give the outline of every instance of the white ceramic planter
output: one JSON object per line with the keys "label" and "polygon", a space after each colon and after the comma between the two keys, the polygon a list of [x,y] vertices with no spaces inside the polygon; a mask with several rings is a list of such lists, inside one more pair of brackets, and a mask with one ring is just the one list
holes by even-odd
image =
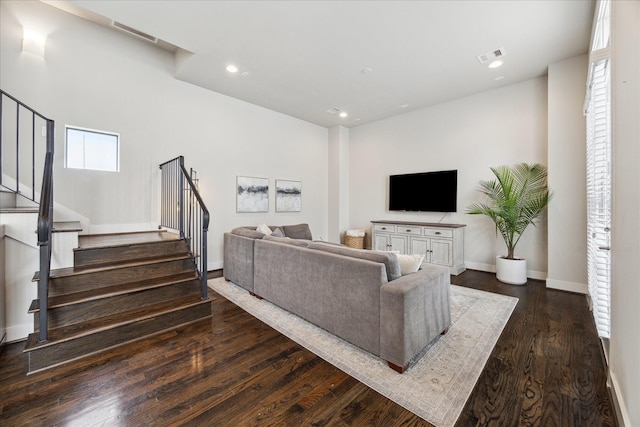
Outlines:
{"label": "white ceramic planter", "polygon": [[517,260],[506,259],[500,256],[496,256],[496,276],[499,281],[510,284],[519,285],[527,284],[527,268],[526,259],[515,259]]}

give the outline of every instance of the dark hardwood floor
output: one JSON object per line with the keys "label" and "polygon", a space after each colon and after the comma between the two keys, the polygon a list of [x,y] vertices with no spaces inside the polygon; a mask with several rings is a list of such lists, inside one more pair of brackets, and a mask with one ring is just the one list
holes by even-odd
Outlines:
{"label": "dark hardwood floor", "polygon": [[[0,357],[0,426],[102,425],[153,426],[178,425],[234,426],[255,425],[328,425],[425,426],[429,424],[355,380],[211,291],[214,316],[212,320],[202,321],[95,356],[27,376],[27,358],[22,352],[24,342],[9,344]],[[533,280],[523,287],[500,284],[493,274],[468,271],[451,279],[454,284],[515,296],[520,300],[493,352],[458,421],[457,426],[483,425],[586,426],[614,426],[615,422],[606,385],[606,376],[598,341],[584,296],[545,289],[543,282]]]}

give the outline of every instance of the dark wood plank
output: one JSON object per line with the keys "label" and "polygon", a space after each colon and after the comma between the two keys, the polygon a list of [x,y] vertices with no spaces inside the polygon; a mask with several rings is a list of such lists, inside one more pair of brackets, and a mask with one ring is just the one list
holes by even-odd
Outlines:
{"label": "dark wood plank", "polygon": [[492,353],[456,425],[461,426],[496,424],[503,425],[582,426],[590,425],[607,426],[616,425],[606,384],[606,372],[604,358],[585,296],[546,288],[544,282],[530,279],[526,286],[512,286],[498,282],[492,274],[470,271],[456,277],[452,275],[452,283],[479,289],[519,297],[519,302]]}
{"label": "dark wood plank", "polygon": [[[162,286],[154,286],[146,288],[133,288],[129,292],[119,293],[94,299],[76,301],[58,306],[53,306],[48,311],[48,328],[53,329],[107,317],[117,314],[145,308],[167,301],[174,301],[173,307],[178,306],[177,301],[186,296],[194,296],[196,301],[201,299],[201,282],[195,278],[166,284]],[[40,313],[39,309],[34,314],[34,327],[37,332]]]}
{"label": "dark wood plank", "polygon": [[[193,324],[49,370],[27,376],[26,356],[21,352],[23,343],[11,343],[0,357],[0,425],[116,424],[121,425],[323,425],[426,426],[430,425],[319,358],[211,291],[214,318]],[[615,426],[615,421],[606,387],[606,374],[597,337],[584,296],[545,289],[544,282],[532,281],[521,287],[498,283],[493,274],[468,271],[451,279],[460,285],[519,297],[520,301],[490,357],[457,422],[458,426],[496,425],[583,426]]]}
{"label": "dark wood plank", "polygon": [[110,287],[123,284],[134,283],[164,277],[173,276],[194,271],[194,262],[189,256],[178,256],[161,259],[150,262],[136,262],[126,266],[119,266],[115,268],[97,268],[87,272],[80,272],[60,277],[54,275],[50,281],[49,297],[88,291],[94,291],[100,287]]}
{"label": "dark wood plank", "polygon": [[188,253],[187,243],[183,240],[172,239],[160,241],[112,246],[84,248],[78,248],[74,250],[74,268],[94,268],[97,266],[106,266],[118,264],[126,264],[131,262],[131,260],[152,260],[164,257]]}
{"label": "dark wood plank", "polygon": [[[48,309],[85,302],[147,289],[151,289],[165,286],[181,282],[192,280],[197,278],[196,272],[189,271],[188,272],[175,275],[150,279],[132,283],[127,283],[82,291],[80,292],[49,297]],[[37,311],[40,307],[37,299],[29,310],[30,313]]]}
{"label": "dark wood plank", "polygon": [[[29,373],[35,372],[95,354],[99,352],[139,340],[179,326],[197,321],[201,319],[211,317],[210,301],[197,300],[188,304],[176,300],[176,306],[166,310],[153,309],[152,314],[146,317],[138,316],[127,316],[123,322],[118,323],[106,322],[104,327],[88,329],[74,335],[64,335],[58,340],[35,345],[28,349],[29,363]],[[29,336],[28,343],[33,341],[33,334]],[[52,331],[58,331],[67,327],[53,329]],[[55,338],[53,332],[50,337]]]}
{"label": "dark wood plank", "polygon": [[[147,258],[139,259],[135,258],[124,264],[116,264],[109,266],[99,265],[101,266],[77,267],[69,267],[51,270],[50,275],[50,279],[62,279],[62,278],[79,276],[81,277],[90,275],[96,273],[100,273],[111,270],[118,270],[131,267],[144,266],[179,260],[188,259],[189,255],[185,253],[168,255],[158,258]],[[37,275],[34,275],[34,281],[38,279]]]}
{"label": "dark wood plank", "polygon": [[83,235],[79,236],[79,248],[85,249],[90,248],[116,246],[127,245],[139,243],[145,243],[180,239],[177,234],[168,232],[165,230],[156,230],[154,231],[120,233]]}

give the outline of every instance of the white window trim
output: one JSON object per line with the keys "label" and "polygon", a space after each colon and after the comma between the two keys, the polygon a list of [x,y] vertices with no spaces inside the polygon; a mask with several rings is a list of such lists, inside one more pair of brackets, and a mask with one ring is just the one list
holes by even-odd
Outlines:
{"label": "white window trim", "polygon": [[611,94],[610,29],[602,26],[610,26],[609,14],[610,0],[600,0],[597,5],[592,34],[584,112],[587,117],[587,189],[588,220],[587,235],[588,273],[590,305],[599,336],[603,338],[610,338],[610,266],[611,186]]}
{"label": "white window trim", "polygon": [[[94,129],[71,125],[65,125],[65,138],[64,147],[65,151],[64,156],[64,167],[71,169],[91,171],[104,172],[120,172],[120,134],[116,132],[106,131]],[[77,168],[69,167],[67,163],[68,147],[68,142],[67,137],[69,129],[82,131],[105,135],[114,136],[117,138],[116,156],[116,166],[115,170],[102,170],[87,168]]]}

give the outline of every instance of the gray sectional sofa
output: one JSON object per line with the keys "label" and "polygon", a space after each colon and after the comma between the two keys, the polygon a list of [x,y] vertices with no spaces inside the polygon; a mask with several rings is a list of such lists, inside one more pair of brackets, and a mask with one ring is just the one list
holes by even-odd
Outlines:
{"label": "gray sectional sofa", "polygon": [[429,265],[414,273],[402,276],[396,255],[391,253],[356,249],[324,242],[313,241],[305,223],[287,230],[286,226],[280,228],[287,237],[272,237],[255,231],[255,227],[238,227],[224,235],[224,275],[226,279],[237,284],[258,297],[263,298],[352,343],[387,361],[393,369],[401,373],[422,354],[422,350],[433,340],[446,331],[450,324],[450,277],[448,268]]}

